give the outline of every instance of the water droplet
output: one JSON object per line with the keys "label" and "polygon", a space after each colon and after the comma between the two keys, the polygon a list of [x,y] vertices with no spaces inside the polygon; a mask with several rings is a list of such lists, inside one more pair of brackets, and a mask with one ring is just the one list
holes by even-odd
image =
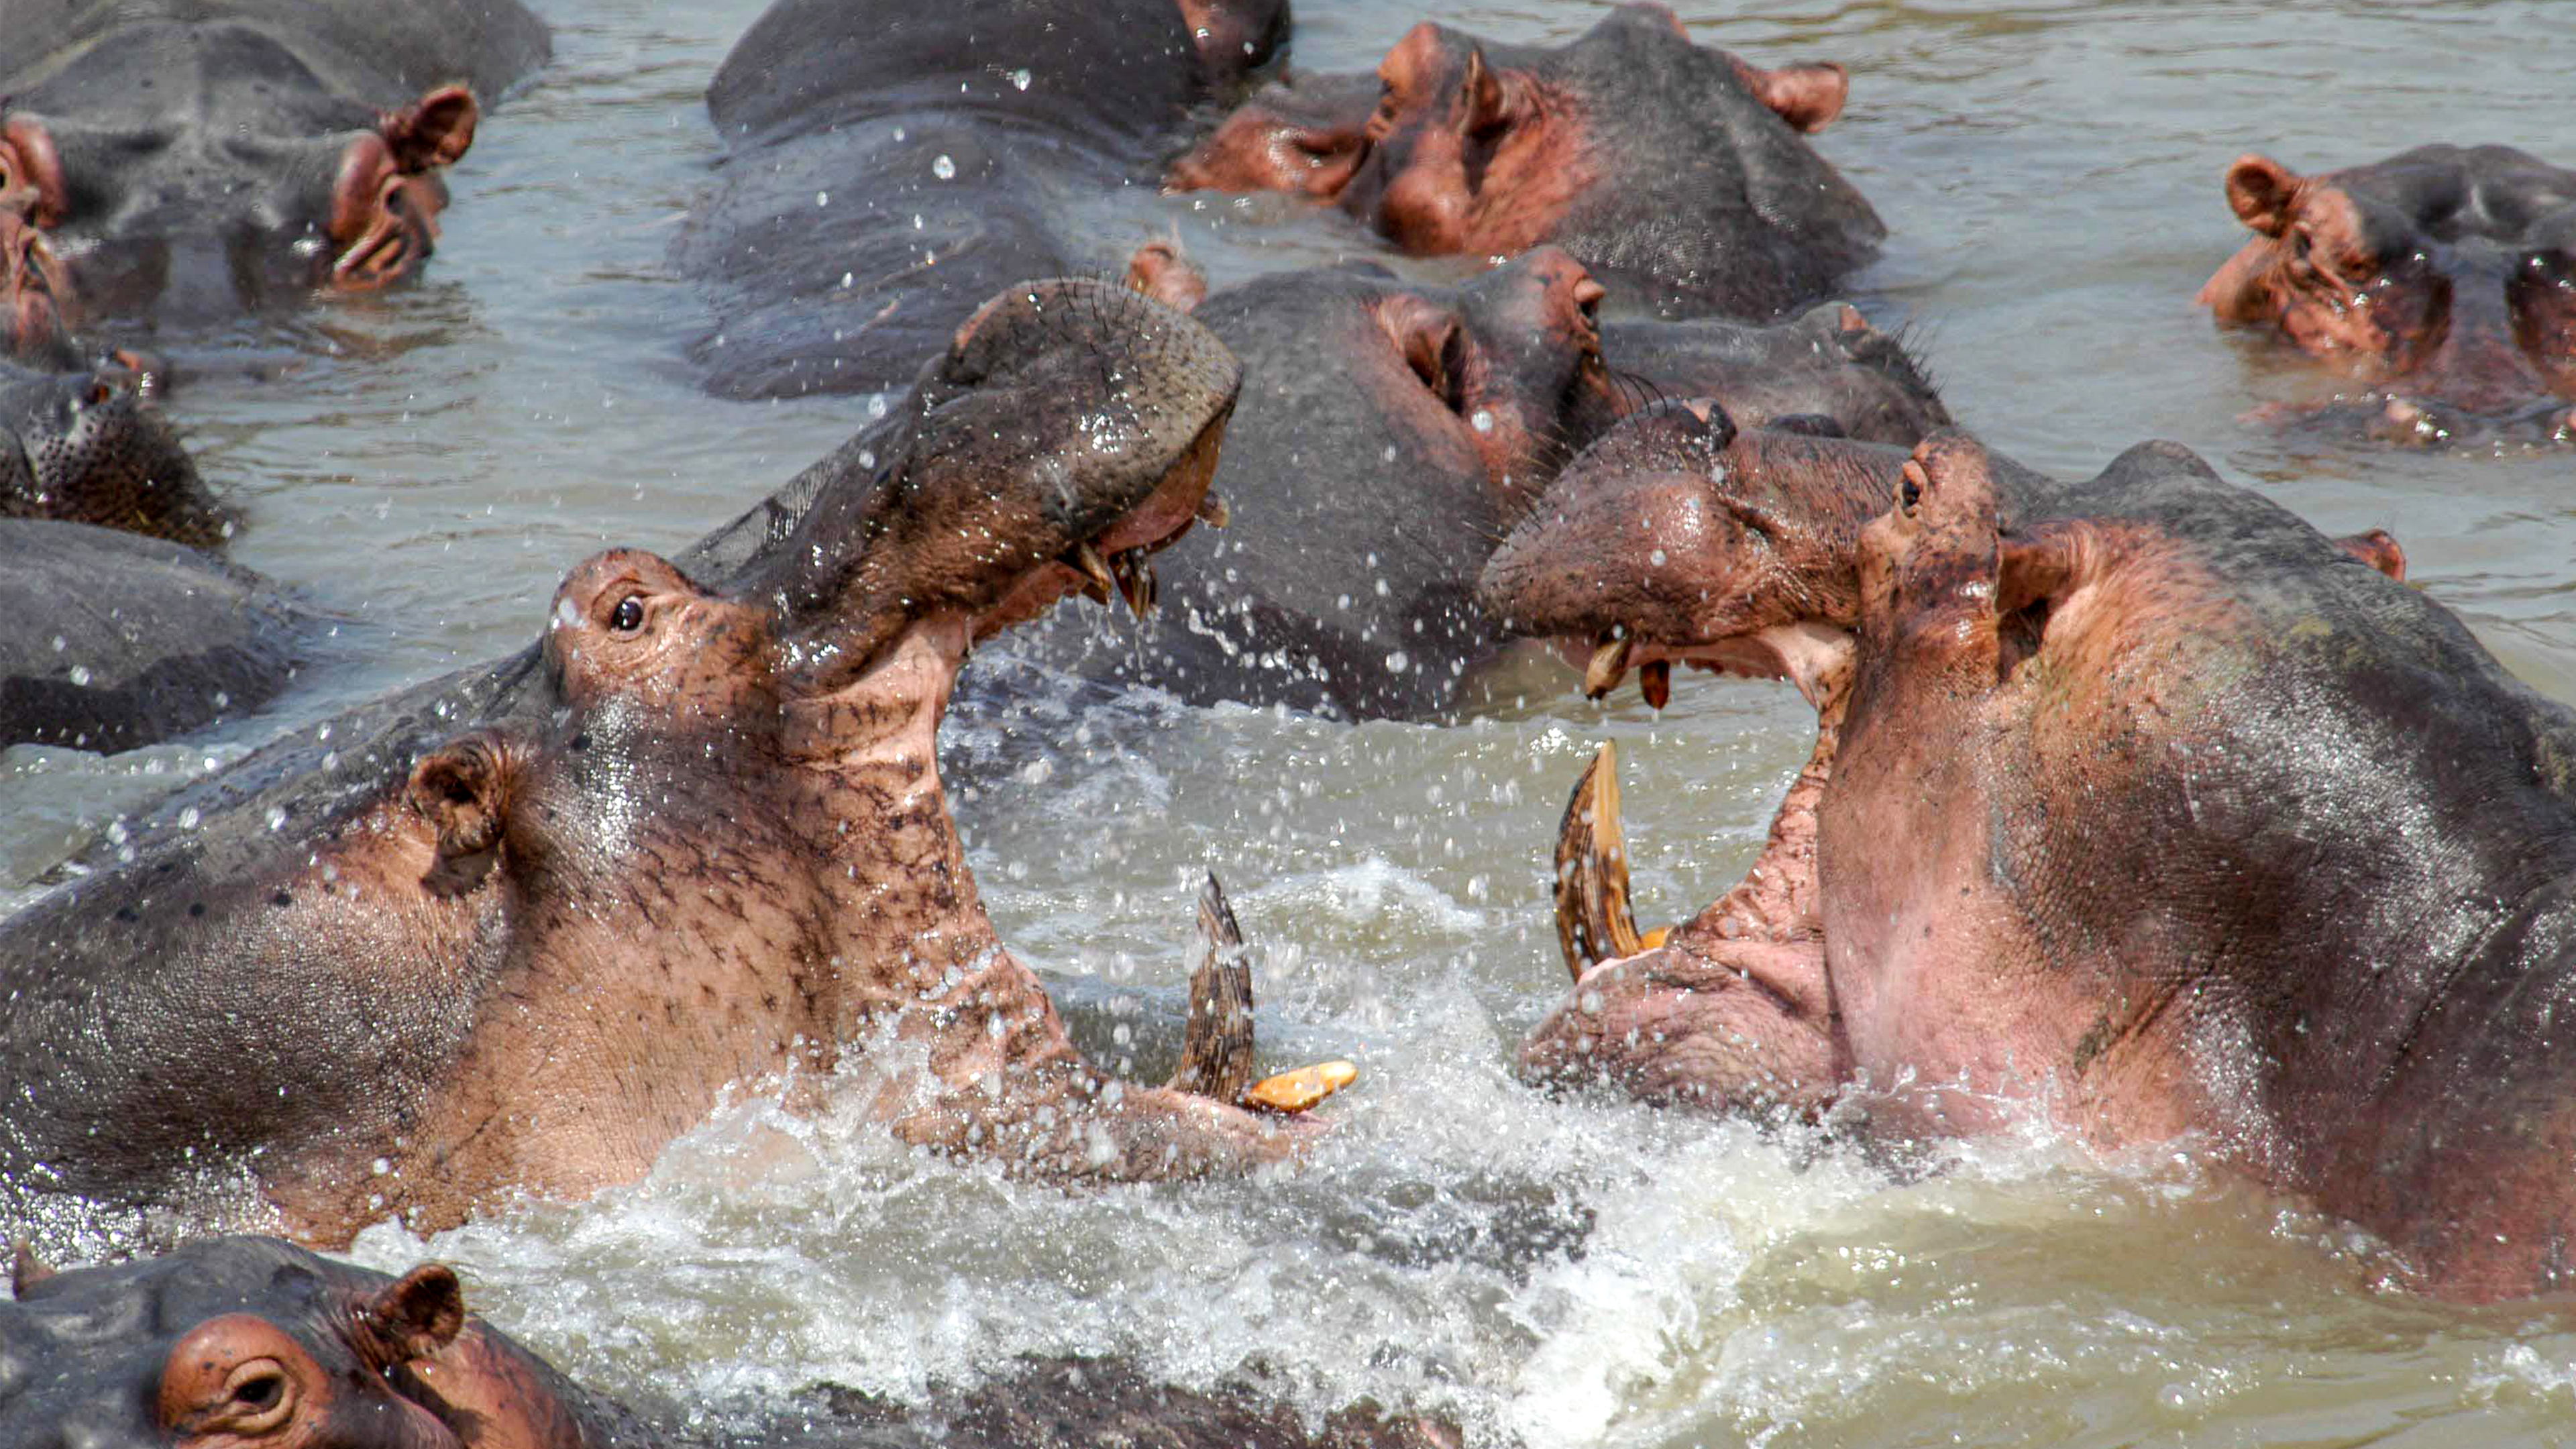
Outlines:
{"label": "water droplet", "polygon": [[841,280],[840,286],[846,290],[854,284],[854,274],[850,272],[845,272]]}
{"label": "water droplet", "polygon": [[195,829],[201,820],[201,813],[197,807],[191,806],[183,810],[179,818],[179,825],[184,829]]}
{"label": "water droplet", "polygon": [[1026,68],[1020,68],[1013,72],[1010,79],[1015,89],[1024,92],[1029,89],[1032,79],[1031,72]]}
{"label": "water droplet", "polygon": [[92,678],[91,672],[86,666],[74,665],[69,672],[71,682],[76,686],[87,686]]}
{"label": "water droplet", "polygon": [[1399,650],[1387,655],[1386,666],[1389,672],[1395,674],[1402,674],[1410,668],[1410,660],[1406,652]]}
{"label": "water droplet", "polygon": [[1493,417],[1489,410],[1479,409],[1470,417],[1471,425],[1480,433],[1491,433],[1495,425]]}
{"label": "water droplet", "polygon": [[1667,561],[1666,551],[1658,548],[1651,551],[1649,556],[1651,564],[1658,567],[1665,565]]}
{"label": "water droplet", "polygon": [[828,205],[828,192],[818,190],[815,198],[815,202],[818,207],[824,207]]}
{"label": "water droplet", "polygon": [[67,639],[63,636],[58,634],[51,639],[51,648],[56,652],[63,652],[67,647]]}
{"label": "water droplet", "polygon": [[957,168],[951,157],[945,152],[935,158],[932,167],[934,175],[943,181],[955,178]]}

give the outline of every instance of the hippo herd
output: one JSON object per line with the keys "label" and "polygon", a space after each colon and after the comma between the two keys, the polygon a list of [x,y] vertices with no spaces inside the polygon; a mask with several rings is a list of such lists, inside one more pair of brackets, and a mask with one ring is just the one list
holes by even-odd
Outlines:
{"label": "hippo herd", "polygon": [[[1913,351],[1835,295],[1890,227],[1811,143],[1850,98],[1842,66],[1756,63],[1700,43],[1661,5],[1627,4],[1557,48],[1497,45],[1427,21],[1402,32],[1373,77],[1293,72],[1286,0],[775,0],[706,89],[728,162],[673,234],[667,259],[716,319],[671,348],[718,397],[892,394],[865,430],[675,556],[615,547],[571,566],[525,648],[358,704],[216,768],[76,857],[0,930],[0,1232],[20,1245],[0,1328],[0,1441],[43,1445],[590,1446],[692,1442],[688,1431],[584,1389],[469,1313],[447,1267],[378,1275],[319,1256],[388,1218],[419,1234],[636,1180],[739,1083],[784,1083],[792,1100],[849,1058],[898,1063],[867,1115],[912,1149],[1067,1188],[1295,1169],[1349,1063],[1256,1080],[1241,935],[1211,879],[1180,1070],[1150,1084],[1096,1066],[986,915],[940,773],[939,726],[986,643],[1112,694],[1139,686],[1344,720],[1456,721],[1516,638],[1555,645],[1599,698],[1631,677],[1659,711],[1680,667],[1789,682],[1816,712],[1816,743],[1741,885],[1669,929],[1637,925],[1610,752],[1580,778],[1555,847],[1557,934],[1574,981],[1516,1057],[1532,1090],[1599,1090],[1895,1144],[2044,1119],[2107,1151],[2167,1140],[2375,1234],[2420,1291],[2476,1301],[2576,1287],[2576,1067],[2554,1044],[2576,988],[2576,715],[2516,682],[2406,570],[2388,533],[2331,538],[2172,443],[2140,442],[2088,481],[2045,477],[1960,432]],[[48,37],[0,60],[0,739],[118,752],[242,719],[293,685],[327,609],[220,557],[242,518],[199,478],[170,416],[185,378],[121,331],[402,283],[431,259],[446,189],[493,100],[547,57],[547,29],[512,0],[426,0],[395,13],[311,0],[73,8],[0,0],[0,33]],[[2355,367],[2362,398],[2274,422],[2418,447],[2478,433],[2576,439],[2576,174],[2512,149],[2434,145],[2304,177],[2259,154],[2226,168],[2225,202],[2253,235],[2198,296],[2215,317]],[[1115,1364],[1047,1365],[919,1430],[863,1414],[829,1438],[810,1404],[764,1443],[1451,1443],[1452,1428],[1363,1405],[1316,1427],[1274,1403],[1153,1386]],[[1131,187],[1255,192],[1338,213],[1382,255],[1490,258],[1440,284],[1367,260],[1211,278],[1175,239],[1099,241],[1096,196]],[[1114,646],[1054,608],[1072,594],[1136,616]],[[68,1251],[127,1260],[54,1272]]]}

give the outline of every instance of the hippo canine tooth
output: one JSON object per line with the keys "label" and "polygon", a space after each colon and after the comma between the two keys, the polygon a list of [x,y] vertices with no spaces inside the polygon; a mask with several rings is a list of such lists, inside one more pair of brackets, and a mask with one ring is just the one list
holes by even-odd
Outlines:
{"label": "hippo canine tooth", "polygon": [[1196,517],[1213,528],[1224,529],[1230,522],[1230,512],[1224,501],[1212,491],[1203,496],[1195,512]]}
{"label": "hippo canine tooth", "polygon": [[1639,672],[1639,684],[1645,701],[1650,707],[1659,711],[1665,708],[1670,698],[1672,665],[1669,660],[1656,660],[1641,666]]}
{"label": "hippo canine tooth", "polygon": [[1268,1077],[1246,1088],[1241,1099],[1246,1107],[1286,1114],[1304,1112],[1357,1080],[1356,1065],[1346,1060],[1330,1060]]}
{"label": "hippo canine tooth", "polygon": [[1084,541],[1076,544],[1068,562],[1087,578],[1082,592],[1096,603],[1106,605],[1118,590],[1117,582],[1108,564],[1090,542]]}
{"label": "hippo canine tooth", "polygon": [[1119,554],[1111,563],[1122,598],[1140,620],[1149,614],[1158,596],[1158,583],[1147,552],[1140,548]]}
{"label": "hippo canine tooth", "polygon": [[1584,691],[1587,698],[1599,699],[1617,686],[1625,676],[1634,642],[1630,637],[1624,635],[1603,642],[1597,647],[1586,668]]}

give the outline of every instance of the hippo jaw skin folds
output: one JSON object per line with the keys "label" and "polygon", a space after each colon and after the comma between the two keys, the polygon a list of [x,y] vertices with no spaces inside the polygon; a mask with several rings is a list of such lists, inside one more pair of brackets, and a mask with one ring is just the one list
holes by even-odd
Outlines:
{"label": "hippo jaw skin folds", "polygon": [[908,1061],[874,1107],[903,1140],[1049,1178],[1121,1181],[1280,1160],[1303,1133],[1207,1097],[1113,1081],[1078,1057],[1037,981],[995,940],[944,801],[933,744],[957,669],[973,644],[1079,590],[1151,603],[1147,556],[1198,516],[1241,371],[1203,327],[1121,287],[1086,281],[1026,284],[987,304],[893,414],[699,551],[701,573],[748,535],[754,546],[712,585],[638,550],[604,552],[566,577],[534,654],[502,670],[518,699],[385,764],[380,781],[314,813],[196,827],[40,901],[9,923],[0,955],[0,1088],[17,1104],[0,1129],[0,1169],[18,1217],[53,1231],[64,1196],[195,1226],[250,1223],[329,1245],[386,1215],[431,1232],[520,1192],[567,1198],[636,1177],[733,1082],[830,1069],[852,1052]]}

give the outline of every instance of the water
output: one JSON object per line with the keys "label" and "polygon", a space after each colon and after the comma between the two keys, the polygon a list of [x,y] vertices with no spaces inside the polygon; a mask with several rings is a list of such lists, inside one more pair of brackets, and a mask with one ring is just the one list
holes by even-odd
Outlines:
{"label": "water", "polygon": [[[1684,914],[1737,878],[1808,743],[1808,715],[1785,689],[1686,677],[1659,719],[1629,690],[1596,708],[1534,669],[1523,701],[1458,727],[1330,726],[1268,711],[1156,705],[951,742],[994,766],[959,810],[995,920],[1027,961],[1059,977],[1110,1055],[1151,1045],[1117,1006],[1175,1016],[1197,871],[1219,869],[1255,947],[1268,1060],[1350,1054],[1365,1071],[1308,1167],[1277,1180],[1066,1195],[908,1156],[860,1122],[786,1116],[756,1089],[667,1154],[649,1181],[579,1206],[532,1205],[424,1245],[379,1228],[360,1254],[388,1268],[432,1252],[461,1264],[475,1305],[596,1385],[674,1392],[715,1418],[820,1376],[904,1396],[1039,1352],[1124,1352],[1185,1383],[1252,1373],[1317,1411],[1370,1393],[1537,1445],[2562,1444],[2576,1439],[2576,1321],[2558,1304],[2459,1310],[2385,1292],[2383,1262],[2348,1230],[2158,1152],[2107,1162],[2044,1133],[1945,1148],[1901,1179],[1839,1147],[1605,1101],[1541,1099],[1507,1077],[1506,1051],[1562,992],[1542,878],[1562,794],[1599,738],[1621,741],[1642,914]],[[1918,329],[1957,415],[2003,452],[2072,476],[2146,437],[2177,438],[2336,533],[2384,525],[2404,539],[2415,578],[2538,688],[2576,699],[2574,454],[2416,455],[2269,434],[2235,421],[2252,405],[2330,383],[2212,328],[2190,296],[2239,239],[2217,181],[2246,149],[2316,170],[2443,138],[2576,158],[2576,34],[2549,3],[1917,3],[1681,6],[1698,35],[1768,61],[1837,58],[1853,69],[1853,104],[1820,143],[1892,224],[1889,254],[1851,289],[1876,321]],[[491,116],[455,183],[444,248],[420,286],[325,305],[176,349],[195,372],[177,404],[208,475],[250,510],[234,555],[345,615],[352,656],[322,663],[273,718],[207,743],[107,761],[18,750],[0,763],[0,865],[22,878],[83,827],[285,723],[526,640],[564,569],[605,543],[682,546],[858,427],[864,400],[736,405],[700,397],[678,358],[707,320],[661,254],[715,149],[697,94],[756,3],[555,5],[557,61]],[[1218,278],[1366,247],[1292,205],[1138,193],[1102,202],[1098,264],[1172,226]],[[1411,19],[1356,0],[1307,0],[1297,59],[1315,70],[1368,67]],[[1593,6],[1535,0],[1444,8],[1444,21],[1497,39],[1554,40],[1587,27]]]}

